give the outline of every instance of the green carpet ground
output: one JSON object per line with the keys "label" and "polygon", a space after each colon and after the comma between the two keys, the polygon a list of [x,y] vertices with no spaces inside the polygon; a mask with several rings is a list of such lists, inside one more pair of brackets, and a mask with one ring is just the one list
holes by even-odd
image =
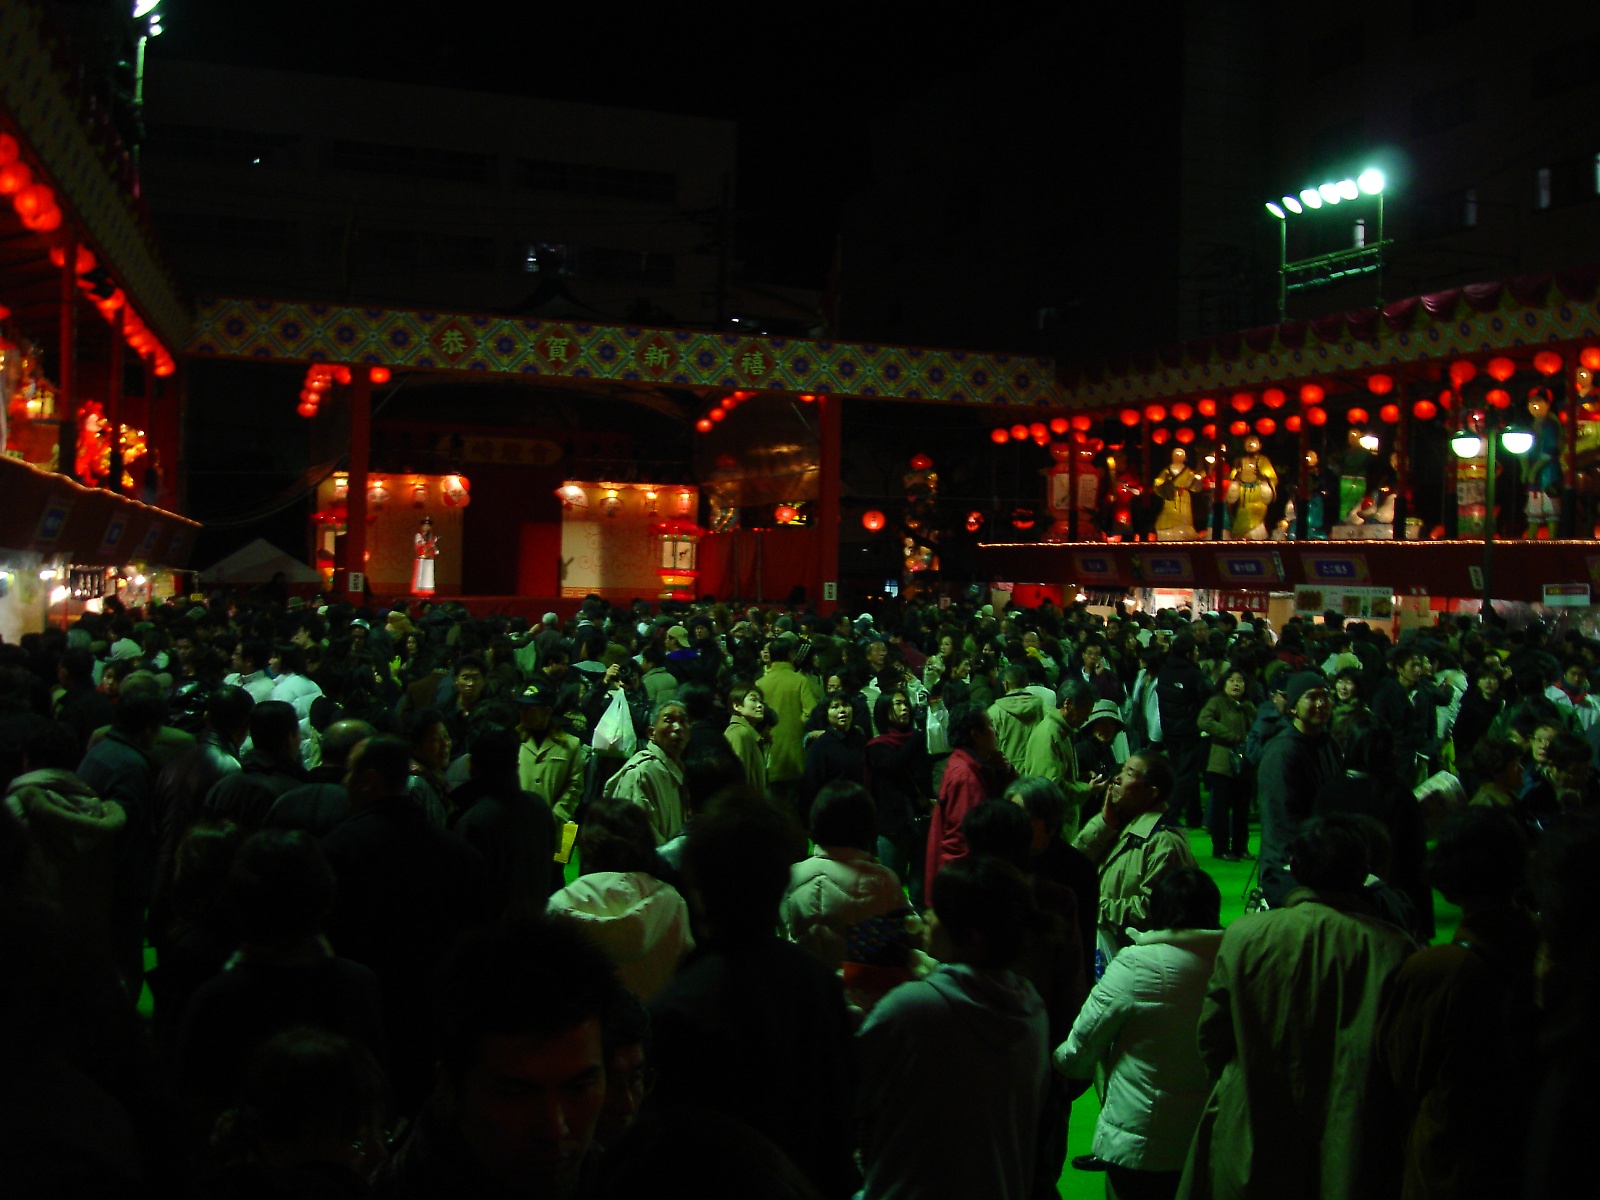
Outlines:
{"label": "green carpet ground", "polygon": [[[1071,1167],[1071,1159],[1091,1152],[1094,1129],[1099,1111],[1098,1099],[1092,1087],[1073,1104],[1069,1128],[1068,1163],[1059,1182],[1059,1195],[1065,1200],[1099,1200],[1105,1195],[1105,1176],[1098,1172],[1080,1172]],[[1243,912],[1245,897],[1251,885],[1255,862],[1227,863],[1211,858],[1209,837],[1202,831],[1189,831],[1191,848],[1198,862],[1217,882],[1222,895],[1222,922],[1225,927]],[[1435,892],[1435,910],[1440,939],[1452,935],[1461,914]],[[141,994],[140,1013],[147,1018],[151,1015],[151,995],[147,985]],[[565,872],[568,883],[576,878],[578,868],[575,853]],[[155,951],[146,947],[146,970],[155,967]]]}

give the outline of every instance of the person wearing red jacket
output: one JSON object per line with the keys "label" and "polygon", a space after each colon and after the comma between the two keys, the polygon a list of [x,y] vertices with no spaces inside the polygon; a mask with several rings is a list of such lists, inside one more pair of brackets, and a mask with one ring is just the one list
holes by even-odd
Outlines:
{"label": "person wearing red jacket", "polygon": [[932,905],[933,880],[942,867],[968,853],[961,827],[967,814],[987,799],[1000,797],[1017,774],[998,749],[996,735],[986,711],[978,705],[963,705],[951,713],[948,736],[952,749],[940,787],[938,801],[933,812],[927,848],[924,885],[925,903]]}

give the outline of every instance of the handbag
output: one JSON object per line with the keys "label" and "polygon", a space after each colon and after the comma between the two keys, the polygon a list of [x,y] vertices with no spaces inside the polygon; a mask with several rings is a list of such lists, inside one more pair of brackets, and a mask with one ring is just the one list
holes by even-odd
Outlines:
{"label": "handbag", "polygon": [[631,712],[623,689],[619,688],[613,691],[607,708],[597,724],[591,740],[593,752],[611,757],[630,758],[637,750],[637,739],[634,729]]}

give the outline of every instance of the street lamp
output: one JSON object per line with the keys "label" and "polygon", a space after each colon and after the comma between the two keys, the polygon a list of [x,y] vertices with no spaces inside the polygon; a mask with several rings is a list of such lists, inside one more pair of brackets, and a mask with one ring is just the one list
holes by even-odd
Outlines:
{"label": "street lamp", "polygon": [[[1377,271],[1381,304],[1383,251],[1387,244],[1383,235],[1383,196],[1388,182],[1381,170],[1370,166],[1355,177],[1326,182],[1265,202],[1265,208],[1279,224],[1280,256],[1279,321],[1287,320],[1287,297],[1289,292],[1333,283],[1350,276]],[[1356,245],[1351,249],[1331,252],[1296,261],[1288,260],[1287,222],[1291,216],[1362,199],[1371,196],[1376,202],[1376,240],[1367,237],[1365,220],[1357,220]]]}
{"label": "street lamp", "polygon": [[1473,416],[1480,433],[1466,427],[1451,438],[1451,449],[1461,459],[1473,459],[1487,450],[1486,458],[1484,532],[1484,557],[1482,569],[1482,587],[1483,593],[1481,619],[1485,626],[1492,611],[1492,556],[1495,530],[1496,450],[1497,443],[1511,454],[1521,456],[1531,449],[1534,441],[1533,434],[1525,429],[1508,428],[1496,434],[1488,428],[1485,415],[1480,413]]}

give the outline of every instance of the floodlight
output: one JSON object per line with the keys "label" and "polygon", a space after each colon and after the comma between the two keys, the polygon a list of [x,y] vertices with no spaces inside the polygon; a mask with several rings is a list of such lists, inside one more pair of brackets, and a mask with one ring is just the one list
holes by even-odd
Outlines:
{"label": "floodlight", "polygon": [[1275,202],[1267,202],[1265,206],[1268,211],[1276,218],[1280,220],[1286,219],[1286,214],[1283,208]]}
{"label": "floodlight", "polygon": [[1384,192],[1386,181],[1383,172],[1375,168],[1369,168],[1361,173],[1356,181],[1360,191],[1368,195],[1376,195]]}
{"label": "floodlight", "polygon": [[162,0],[134,0],[132,15],[134,19],[140,19],[152,13],[159,5]]}
{"label": "floodlight", "polygon": [[1359,194],[1358,185],[1354,180],[1347,179],[1340,181],[1336,186],[1339,194],[1343,200],[1355,200]]}
{"label": "floodlight", "polygon": [[1375,452],[1378,450],[1380,443],[1378,436],[1369,432],[1361,435],[1358,440],[1358,444],[1365,450],[1369,452]]}
{"label": "floodlight", "polygon": [[1532,432],[1524,429],[1506,429],[1501,434],[1501,445],[1507,451],[1515,455],[1521,455],[1526,453],[1533,447],[1534,437]]}
{"label": "floodlight", "polygon": [[1332,183],[1326,183],[1317,188],[1321,198],[1330,205],[1337,205],[1342,199],[1338,186]]}
{"label": "floodlight", "polygon": [[1462,431],[1455,434],[1451,440],[1451,449],[1459,458],[1470,459],[1478,457],[1483,452],[1483,438],[1466,431]]}
{"label": "floodlight", "polygon": [[1300,203],[1294,196],[1287,195],[1282,198],[1282,205],[1289,213],[1298,214],[1303,211]]}
{"label": "floodlight", "polygon": [[1313,188],[1306,188],[1300,194],[1300,200],[1307,209],[1316,210],[1322,206],[1322,199],[1317,190]]}

